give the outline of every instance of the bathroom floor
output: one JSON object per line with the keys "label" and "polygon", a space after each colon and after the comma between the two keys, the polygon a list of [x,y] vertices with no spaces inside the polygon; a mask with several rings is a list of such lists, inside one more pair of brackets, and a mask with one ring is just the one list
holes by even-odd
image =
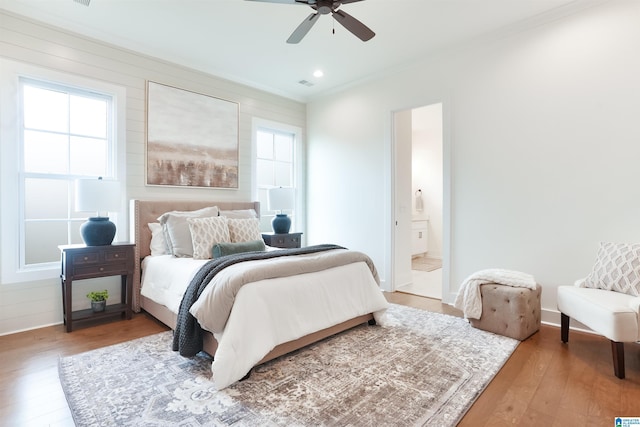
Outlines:
{"label": "bathroom floor", "polygon": [[417,257],[412,259],[412,271],[413,283],[396,289],[396,291],[437,299],[442,299],[442,275],[441,260],[427,257]]}

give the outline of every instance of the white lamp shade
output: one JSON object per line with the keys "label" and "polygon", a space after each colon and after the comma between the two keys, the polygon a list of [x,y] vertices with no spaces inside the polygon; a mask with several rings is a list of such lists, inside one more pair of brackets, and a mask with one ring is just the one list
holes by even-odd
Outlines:
{"label": "white lamp shade", "polygon": [[290,210],[294,208],[294,189],[290,187],[276,187],[268,190],[267,204],[269,210]]}
{"label": "white lamp shade", "polygon": [[118,181],[98,179],[82,179],[76,180],[75,187],[76,191],[75,210],[80,211],[103,213],[118,211],[120,207],[120,185]]}

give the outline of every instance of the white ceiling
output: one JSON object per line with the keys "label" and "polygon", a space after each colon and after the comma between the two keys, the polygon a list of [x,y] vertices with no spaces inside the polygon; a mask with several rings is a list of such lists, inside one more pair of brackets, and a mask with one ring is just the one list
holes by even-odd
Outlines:
{"label": "white ceiling", "polygon": [[[324,92],[388,72],[423,58],[443,48],[522,26],[529,22],[553,17],[583,6],[589,1],[581,0],[369,0],[343,5],[342,9],[369,26],[377,35],[371,40],[363,43],[328,15],[322,16],[300,44],[285,43],[291,33],[312,11],[308,6],[237,0],[91,0],[89,7],[70,0],[0,0],[0,8],[126,48],[301,101],[307,101]],[[312,72],[321,68],[325,74],[323,78],[314,78]],[[313,83],[310,88],[297,82],[303,79]]]}

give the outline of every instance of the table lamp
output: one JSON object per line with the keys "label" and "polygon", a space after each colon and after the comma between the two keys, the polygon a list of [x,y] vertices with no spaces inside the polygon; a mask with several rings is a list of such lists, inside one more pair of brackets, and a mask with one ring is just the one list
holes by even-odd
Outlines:
{"label": "table lamp", "polygon": [[89,212],[89,211],[96,212],[96,216],[88,218],[87,222],[83,223],[80,228],[80,232],[84,242],[88,246],[95,246],[110,245],[114,238],[116,231],[116,227],[114,223],[110,221],[108,216],[100,216],[101,212],[107,215],[109,211],[113,212],[119,210],[120,206],[120,186],[118,181],[105,180],[100,177],[97,179],[84,179],[76,180],[75,186],[76,192],[76,199],[75,210]]}
{"label": "table lamp", "polygon": [[290,232],[291,220],[287,215],[283,213],[283,210],[291,210],[294,206],[294,189],[290,187],[276,187],[268,189],[268,193],[267,202],[269,210],[281,211],[272,219],[272,227],[275,234],[286,234]]}

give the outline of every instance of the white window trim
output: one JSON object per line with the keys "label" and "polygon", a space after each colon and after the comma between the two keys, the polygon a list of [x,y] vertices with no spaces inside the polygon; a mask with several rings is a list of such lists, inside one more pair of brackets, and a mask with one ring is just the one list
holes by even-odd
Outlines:
{"label": "white window trim", "polygon": [[[251,162],[253,178],[252,179],[252,199],[257,201],[258,197],[257,183],[255,176],[257,164],[257,143],[256,138],[258,129],[267,129],[279,132],[286,132],[295,135],[294,184],[297,190],[295,211],[296,211],[296,231],[305,233],[306,227],[306,184],[304,171],[305,167],[304,159],[306,158],[301,128],[296,126],[260,118],[254,117],[252,120],[252,145]],[[266,207],[261,207],[261,211],[266,211]]]}
{"label": "white window trim", "polygon": [[65,85],[92,89],[113,96],[116,111],[115,124],[115,177],[120,182],[122,198],[121,209],[118,213],[116,240],[127,240],[127,231],[126,164],[126,88],[100,81],[0,58],[0,186],[1,190],[0,201],[2,208],[0,215],[0,279],[2,284],[42,280],[59,277],[60,271],[60,264],[20,269],[20,253],[19,212],[18,208],[20,197],[18,169],[19,155],[19,125],[18,120],[19,78],[23,77],[56,82]]}

